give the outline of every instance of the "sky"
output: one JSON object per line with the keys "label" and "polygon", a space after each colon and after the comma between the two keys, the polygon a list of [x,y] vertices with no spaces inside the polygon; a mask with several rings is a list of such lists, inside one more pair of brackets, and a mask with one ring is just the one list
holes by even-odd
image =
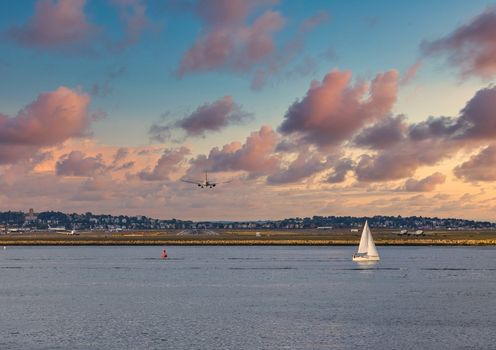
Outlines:
{"label": "sky", "polygon": [[[258,220],[319,215],[413,215],[496,220],[496,86],[496,3],[479,0],[396,1],[202,0],[0,0],[0,210],[86,212],[200,220]],[[201,179],[207,170],[211,180],[231,182],[203,190],[180,179]]]}

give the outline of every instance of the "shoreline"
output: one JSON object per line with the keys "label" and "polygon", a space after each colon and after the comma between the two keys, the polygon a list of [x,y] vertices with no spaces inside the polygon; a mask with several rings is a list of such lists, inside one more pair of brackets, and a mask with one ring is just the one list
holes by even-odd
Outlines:
{"label": "shoreline", "polygon": [[[359,241],[330,240],[229,240],[220,240],[0,240],[0,245],[7,246],[357,246]],[[496,246],[496,240],[435,240],[425,239],[423,240],[387,241],[376,241],[376,246]]]}
{"label": "shoreline", "polygon": [[[110,232],[106,231],[81,231],[74,235],[44,231],[25,234],[0,234],[0,246],[146,246],[279,246],[358,246],[360,239],[360,232],[352,232],[342,229],[336,229],[323,231],[310,229],[308,230],[269,230],[265,231],[245,230],[229,230],[207,231],[203,234],[183,234],[185,231],[173,230]],[[375,243],[379,246],[496,246],[496,231],[429,231],[423,236],[399,236],[395,230],[377,229],[373,233]]]}

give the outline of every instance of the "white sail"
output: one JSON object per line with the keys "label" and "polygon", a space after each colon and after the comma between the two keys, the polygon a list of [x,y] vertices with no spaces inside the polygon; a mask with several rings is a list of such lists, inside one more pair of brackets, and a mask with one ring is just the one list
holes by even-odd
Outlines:
{"label": "white sail", "polygon": [[379,255],[377,250],[367,221],[366,221],[363,229],[359,245],[357,254],[353,254],[353,261],[360,262],[371,262],[380,260]]}
{"label": "white sail", "polygon": [[366,221],[363,229],[359,245],[358,249],[358,253],[361,254],[366,254],[368,251],[368,245],[369,241],[370,231],[368,224],[368,222]]}
{"label": "white sail", "polygon": [[369,230],[368,239],[368,248],[367,255],[373,257],[378,257],[379,255],[377,250],[372,236]]}

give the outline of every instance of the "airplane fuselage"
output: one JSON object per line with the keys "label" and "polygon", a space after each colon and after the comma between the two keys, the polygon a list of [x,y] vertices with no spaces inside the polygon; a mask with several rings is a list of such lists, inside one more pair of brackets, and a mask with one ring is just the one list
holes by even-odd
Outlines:
{"label": "airplane fuselage", "polygon": [[208,181],[206,181],[202,183],[198,183],[198,187],[203,188],[212,188],[216,186],[216,183],[212,183]]}

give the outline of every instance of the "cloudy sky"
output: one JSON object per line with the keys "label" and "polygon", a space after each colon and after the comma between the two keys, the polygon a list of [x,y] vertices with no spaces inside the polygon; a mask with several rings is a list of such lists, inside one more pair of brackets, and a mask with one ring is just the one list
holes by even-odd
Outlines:
{"label": "cloudy sky", "polygon": [[[0,210],[52,210],[136,215],[200,220],[263,219],[318,215],[417,215],[495,220],[496,204],[496,41],[496,3],[479,0],[395,1],[195,0],[0,0]],[[207,169],[212,179],[234,182],[203,191],[179,180],[201,178]]]}

